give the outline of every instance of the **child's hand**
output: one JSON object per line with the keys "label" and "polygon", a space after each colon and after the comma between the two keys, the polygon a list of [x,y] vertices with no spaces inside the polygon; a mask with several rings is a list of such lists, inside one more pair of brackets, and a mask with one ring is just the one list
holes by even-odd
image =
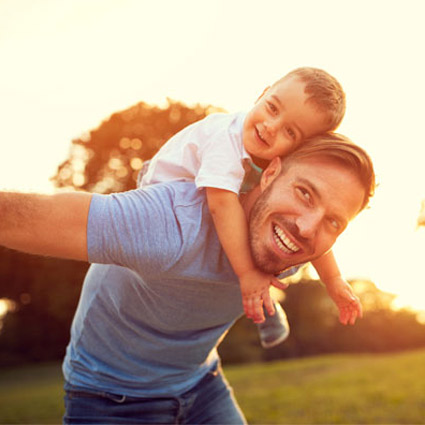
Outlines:
{"label": "child's hand", "polygon": [[256,269],[251,269],[239,277],[241,289],[243,305],[246,316],[254,321],[254,323],[260,323],[264,322],[265,318],[263,310],[263,303],[269,315],[274,315],[275,311],[269,290],[271,284],[272,285],[280,289],[286,289],[287,285],[282,284],[275,276],[264,273]]}
{"label": "child's hand", "polygon": [[347,325],[347,324],[354,325],[357,318],[361,318],[363,316],[362,307],[359,298],[354,293],[348,282],[341,277],[337,277],[330,282],[326,284],[327,290],[329,295],[335,303],[339,311],[339,319],[342,324]]}

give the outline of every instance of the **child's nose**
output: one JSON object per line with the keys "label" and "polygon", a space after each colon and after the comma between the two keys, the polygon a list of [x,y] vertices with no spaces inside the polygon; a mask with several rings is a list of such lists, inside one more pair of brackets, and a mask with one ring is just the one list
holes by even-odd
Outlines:
{"label": "child's nose", "polygon": [[277,124],[277,123],[273,121],[268,121],[270,122],[265,122],[264,125],[266,129],[269,134],[274,136],[276,134],[278,125]]}

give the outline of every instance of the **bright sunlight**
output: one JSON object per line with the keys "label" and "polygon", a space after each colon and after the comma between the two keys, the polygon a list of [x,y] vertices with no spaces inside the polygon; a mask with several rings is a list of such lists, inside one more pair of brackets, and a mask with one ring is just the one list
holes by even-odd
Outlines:
{"label": "bright sunlight", "polygon": [[[362,213],[337,245],[336,251],[344,276],[371,278],[380,289],[398,294],[397,305],[425,309],[425,229],[415,229],[421,202],[425,197],[425,140],[422,132],[425,64],[422,57],[425,29],[423,22],[423,1],[393,2],[378,0],[372,2],[302,1],[289,3],[266,0],[259,5],[244,1],[173,1],[102,0],[62,2],[46,0],[3,0],[0,4],[0,52],[2,59],[2,75],[0,82],[1,145],[0,178],[4,189],[52,191],[49,179],[67,156],[72,139],[96,127],[113,113],[139,102],[162,103],[168,97],[191,104],[198,102],[219,106],[231,111],[250,108],[265,86],[298,66],[316,66],[327,70],[341,81],[347,95],[347,114],[339,131],[365,147],[373,157],[380,186],[369,210]],[[338,12],[339,20],[328,21],[328,9]],[[241,16],[236,22],[231,16]]]}

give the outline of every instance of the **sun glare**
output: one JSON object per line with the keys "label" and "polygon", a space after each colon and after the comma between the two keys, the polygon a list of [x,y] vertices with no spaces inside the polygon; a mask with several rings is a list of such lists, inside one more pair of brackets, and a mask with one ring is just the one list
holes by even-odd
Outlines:
{"label": "sun glare", "polygon": [[[0,48],[4,64],[0,84],[1,139],[4,145],[0,160],[0,182],[6,189],[51,192],[54,188],[49,180],[67,157],[72,140],[95,128],[113,113],[127,108],[141,101],[160,104],[168,97],[190,104],[198,102],[222,107],[231,112],[251,107],[264,87],[290,70],[300,66],[317,66],[334,74],[341,82],[347,95],[347,113],[339,130],[366,148],[373,158],[380,184],[370,210],[363,212],[349,227],[337,253],[343,275],[348,278],[358,275],[372,280],[379,289],[397,294],[397,305],[425,310],[425,228],[415,230],[421,199],[425,199],[425,149],[422,127],[422,100],[425,95],[423,82],[424,66],[420,54],[423,37],[422,13],[414,13],[413,9],[386,2],[386,20],[379,20],[379,32],[374,17],[382,14],[380,2],[368,2],[366,20],[362,7],[352,3],[333,25],[316,25],[326,8],[322,3],[312,6],[319,16],[304,13],[302,2],[290,4],[293,16],[305,16],[304,31],[300,32],[297,20],[287,20],[281,25],[282,17],[287,15],[288,5],[274,1],[272,15],[267,7],[250,6],[247,2],[185,2],[191,13],[182,14],[183,6],[177,2],[167,2],[167,14],[163,2],[124,1],[110,0],[91,2],[28,2],[31,14],[22,13],[19,7],[0,17],[2,33]],[[82,164],[77,164],[73,182],[78,187],[85,183]],[[138,139],[121,139],[121,145],[136,148],[143,142]],[[283,41],[296,33],[297,43],[284,43],[285,55],[280,54]],[[402,31],[394,31],[394,23],[409,22]],[[0,316],[7,311],[7,302],[0,299]],[[136,159],[130,164],[135,171],[142,163]],[[245,19],[234,20],[242,8]],[[357,21],[363,21],[362,31],[358,32]],[[344,37],[335,38],[335,32],[345,33]],[[119,172],[120,164],[111,163]],[[312,40],[310,26],[315,35]]]}
{"label": "sun glare", "polygon": [[4,298],[1,298],[0,301],[0,322],[5,317],[8,312],[12,311],[16,308],[16,304],[12,301],[8,299]]}
{"label": "sun glare", "polygon": [[3,318],[6,314],[8,310],[8,304],[6,300],[2,299],[0,299],[0,319]]}

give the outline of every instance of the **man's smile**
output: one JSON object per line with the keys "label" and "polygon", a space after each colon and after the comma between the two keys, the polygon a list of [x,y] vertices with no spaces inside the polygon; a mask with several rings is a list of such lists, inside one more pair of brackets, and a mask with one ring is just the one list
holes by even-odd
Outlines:
{"label": "man's smile", "polygon": [[293,243],[285,233],[281,227],[280,228],[277,224],[273,224],[273,233],[274,239],[276,243],[280,250],[287,254],[293,254],[299,251],[300,247]]}

